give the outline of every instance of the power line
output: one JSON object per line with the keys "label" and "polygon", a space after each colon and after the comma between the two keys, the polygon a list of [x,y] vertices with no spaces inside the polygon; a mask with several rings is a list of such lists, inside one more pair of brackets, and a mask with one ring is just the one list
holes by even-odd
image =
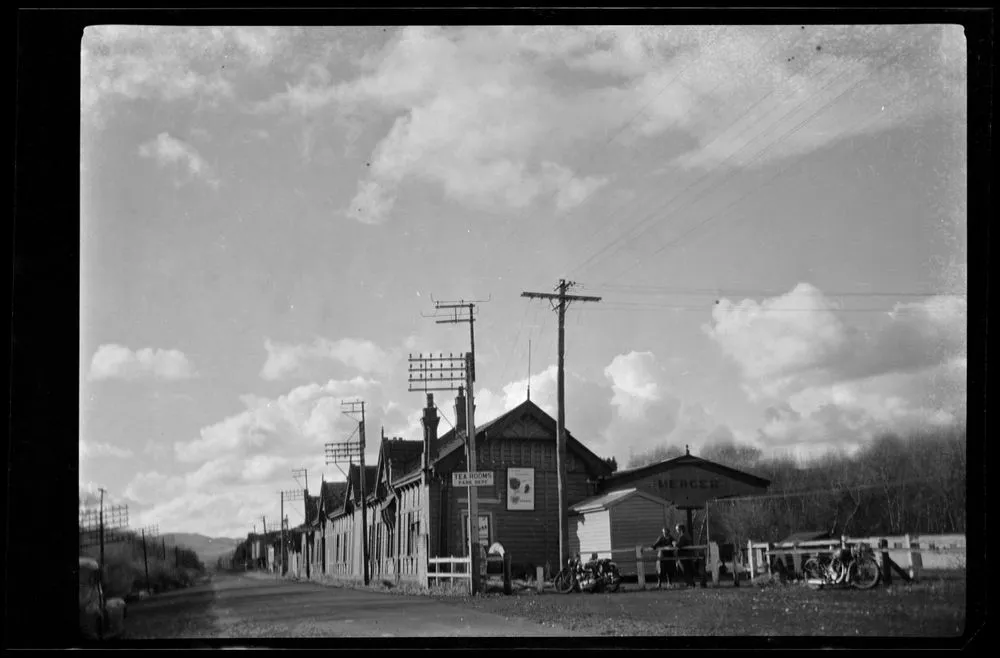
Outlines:
{"label": "power line", "polygon": [[[580,272],[604,252],[628,237],[630,232],[657,218],[655,210],[648,214],[627,232],[593,254],[582,263],[570,271]],[[710,146],[746,117],[758,104],[773,94],[773,89],[749,107],[734,121],[725,129],[721,131],[709,142],[705,144],[702,148]],[[675,194],[666,203],[659,206],[656,210],[661,210],[667,207],[695,185],[705,180],[715,172],[710,170]],[[726,162],[738,153],[745,149],[751,143],[778,124],[777,121],[759,132],[756,137],[751,138],[741,147],[729,155],[723,162]],[[821,90],[825,89],[849,69],[846,68],[839,73],[832,77]],[[781,118],[788,116],[802,107],[811,99],[807,99],[798,105],[790,112],[785,113]],[[820,76],[833,66],[832,62],[820,71]],[[805,85],[805,81],[792,89],[796,92]],[[736,137],[737,139],[747,131],[745,127]],[[759,122],[748,124],[747,128],[759,124]],[[648,198],[656,196],[655,190]],[[615,225],[611,221],[606,228]],[[645,232],[643,228],[639,233]]]}
{"label": "power line", "polygon": [[[857,88],[860,84],[882,70],[895,63],[903,54],[899,54],[872,72],[863,76],[832,98],[789,131],[760,151],[748,162],[744,166],[752,164],[759,159],[767,152],[799,131],[817,116],[826,110],[843,96]],[[751,189],[724,209],[710,216],[648,256],[647,258],[660,254],[668,248],[675,245],[696,230],[736,204],[744,198],[758,191],[764,185],[760,185]],[[641,262],[640,258],[630,267],[613,278],[612,281],[622,276],[633,269]],[[788,170],[790,165],[786,165],[765,182],[769,183],[782,173]],[[881,118],[881,113],[874,115],[865,123],[865,127]],[[740,170],[734,169],[722,182],[729,179]],[[895,98],[902,96],[906,91],[899,93]]]}
{"label": "power line", "polygon": [[[790,293],[790,289],[742,288],[719,287],[715,288],[689,288],[677,286],[662,286],[635,284],[616,284],[611,283],[599,287],[604,289],[620,291],[635,295],[666,296],[672,295],[689,296],[696,296],[709,295],[720,297],[731,295],[739,295],[778,296]],[[850,291],[830,290],[822,289],[822,295],[829,297],[930,297],[949,294],[941,292],[897,291]]]}
{"label": "power line", "polygon": [[[793,160],[777,171],[763,183],[753,187],[737,199],[721,210],[698,222],[686,231],[644,258],[648,259],[657,256],[680,242],[695,231],[709,222],[717,218],[747,197],[758,192],[792,167],[797,161]],[[826,109],[838,98],[860,84],[860,80],[830,101],[776,142],[772,146],[776,145],[799,130],[822,111]],[[630,272],[643,262],[643,259],[637,259],[633,264],[604,283],[610,283]],[[880,118],[881,114],[876,114],[866,122],[866,126]],[[758,158],[768,149],[764,149],[754,159]]]}
{"label": "power line", "polygon": [[[755,107],[775,92],[772,90],[759,99],[744,111],[737,120],[730,124],[730,128],[740,121]],[[707,93],[702,95],[691,109],[694,112],[717,89],[726,81],[724,77],[720,82]],[[583,242],[584,244],[588,243],[600,233],[604,233],[614,226],[614,222],[610,222],[601,225],[598,229],[589,235]],[[778,32],[761,46],[755,54],[754,57],[760,54],[769,44],[777,38]],[[632,202],[627,201],[621,205],[612,212],[612,217],[626,206],[633,205]],[[653,190],[650,194],[646,195],[645,200],[649,200],[658,195],[659,190]],[[706,147],[712,144],[727,131],[723,130],[712,141],[705,145]],[[680,118],[678,117],[663,131],[665,132],[676,125]],[[583,207],[583,201],[575,207],[578,209]],[[584,200],[590,197],[596,187],[591,193],[588,193]],[[821,73],[826,71],[829,67],[828,65]],[[582,264],[576,268],[583,268]],[[579,269],[573,269],[574,273]],[[801,41],[801,38],[795,42]]]}
{"label": "power line", "polygon": [[[686,66],[663,87],[610,137],[605,142],[600,148],[603,150],[613,141],[624,132],[627,127],[637,118],[675,82],[682,75],[692,66],[699,61],[696,57]],[[553,221],[561,219],[570,212],[581,208],[586,201],[596,192],[597,188],[595,188],[586,193],[582,199],[574,206],[559,213],[553,218]],[[512,237],[523,224],[523,222],[518,222],[508,236]],[[719,41],[721,37],[721,31],[708,47],[709,48],[714,47]],[[584,167],[590,164],[597,155],[596,150],[585,163]],[[676,119],[671,124],[671,128],[680,119]],[[777,32],[776,34],[767,43],[774,40],[777,36]],[[700,104],[702,99],[698,99]]]}

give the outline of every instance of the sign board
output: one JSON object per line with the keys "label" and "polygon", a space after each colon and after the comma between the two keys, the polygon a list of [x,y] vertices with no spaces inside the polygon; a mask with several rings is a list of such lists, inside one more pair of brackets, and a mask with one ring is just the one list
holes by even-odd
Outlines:
{"label": "sign board", "polygon": [[671,502],[679,509],[701,509],[708,500],[733,496],[764,494],[767,489],[692,465],[672,469],[659,473],[653,473],[637,482],[633,485]]}
{"label": "sign board", "polygon": [[460,487],[469,487],[494,486],[494,475],[493,471],[483,471],[479,472],[453,472],[453,486]]}
{"label": "sign board", "polygon": [[534,511],[535,481],[534,468],[507,468],[507,474],[506,493],[508,510],[523,510]]}
{"label": "sign board", "polygon": [[[489,514],[480,514],[478,518],[478,544],[485,550],[490,544],[490,518]],[[463,544],[467,544],[468,540],[468,513],[464,514],[465,526],[465,530],[463,540]]]}

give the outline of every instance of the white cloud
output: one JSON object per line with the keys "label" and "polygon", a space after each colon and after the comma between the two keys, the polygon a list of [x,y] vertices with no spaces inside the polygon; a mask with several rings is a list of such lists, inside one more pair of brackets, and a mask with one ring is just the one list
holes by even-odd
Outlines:
{"label": "white cloud", "polygon": [[106,344],[99,347],[92,359],[89,376],[91,380],[120,379],[133,380],[143,378],[152,378],[170,381],[186,379],[195,376],[193,367],[188,359],[181,351],[143,348],[134,352],[127,347],[115,344]]}
{"label": "white cloud", "polygon": [[133,453],[130,449],[118,447],[108,443],[97,442],[95,443],[88,443],[81,439],[79,441],[79,452],[81,461],[88,459],[99,457],[109,457],[125,459],[133,457]]}
{"label": "white cloud", "polygon": [[[437,184],[450,198],[472,206],[519,209],[550,200],[562,212],[576,206],[608,179],[600,174],[580,174],[568,161],[570,151],[586,143],[604,143],[626,126],[617,142],[630,149],[640,142],[665,136],[663,158],[685,167],[713,167],[725,160],[745,167],[811,151],[859,132],[881,129],[919,113],[940,110],[927,85],[950,89],[961,52],[939,26],[796,26],[660,27],[656,26],[550,27],[517,26],[453,28],[411,27],[403,29],[381,49],[355,60],[359,75],[345,82],[335,82],[323,60],[310,64],[301,80],[258,107],[260,111],[314,113],[329,107],[341,126],[376,112],[394,122],[372,153],[370,174],[360,182],[346,213],[362,222],[385,222],[405,181]],[[800,129],[799,122],[841,92],[851,90]],[[878,113],[876,123],[865,121],[889,98],[893,98],[891,111]]]}
{"label": "white cloud", "polygon": [[243,397],[245,410],[201,430],[199,439],[175,443],[175,454],[180,461],[191,463],[227,458],[235,463],[259,455],[281,454],[304,455],[317,451],[321,455],[324,441],[333,441],[350,433],[352,422],[341,413],[340,401],[346,397],[361,395],[367,400],[369,396],[380,392],[380,385],[375,381],[358,377],[352,380],[331,380],[322,385],[312,384],[297,387],[288,393],[273,400],[251,396]]}
{"label": "white cloud", "polygon": [[82,41],[81,113],[84,121],[100,126],[113,114],[115,104],[140,99],[167,102],[194,100],[200,105],[212,105],[235,96],[234,79],[270,64],[284,52],[297,31],[289,28],[259,27],[189,27],[105,25],[86,27]]}
{"label": "white cloud", "polygon": [[965,421],[967,301],[962,297],[945,295],[897,305],[865,330],[849,324],[831,309],[835,307],[815,288],[802,283],[787,294],[758,303],[747,299],[737,305],[723,299],[713,310],[713,323],[704,329],[728,357],[741,367],[744,388],[753,400],[772,400],[758,434],[761,444],[813,451],[819,446],[856,445],[883,431],[905,432],[923,427],[946,425]]}
{"label": "white cloud", "polygon": [[396,357],[371,341],[346,338],[333,341],[319,337],[310,345],[295,345],[272,342],[269,338],[264,341],[268,357],[259,375],[266,380],[273,380],[306,375],[310,366],[327,361],[337,362],[364,373],[385,373],[391,368]]}
{"label": "white cloud", "polygon": [[139,150],[139,155],[145,158],[152,158],[162,165],[180,165],[185,168],[191,177],[200,179],[217,188],[219,183],[210,166],[194,147],[163,132],[155,138],[140,145]]}

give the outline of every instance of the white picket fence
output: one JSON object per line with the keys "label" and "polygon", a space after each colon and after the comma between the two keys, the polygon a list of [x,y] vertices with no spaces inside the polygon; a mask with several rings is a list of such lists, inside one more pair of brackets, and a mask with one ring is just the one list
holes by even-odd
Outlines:
{"label": "white picket fence", "polygon": [[774,543],[749,541],[746,550],[746,567],[751,577],[768,573],[774,558],[792,557],[795,572],[800,574],[802,557],[858,544],[869,544],[874,550],[881,560],[880,547],[885,540],[889,558],[909,574],[912,579],[917,579],[923,570],[956,570],[964,568],[966,559],[966,537],[962,534],[938,535],[924,535],[908,534],[900,536],[844,537],[835,539],[813,540],[796,542]]}

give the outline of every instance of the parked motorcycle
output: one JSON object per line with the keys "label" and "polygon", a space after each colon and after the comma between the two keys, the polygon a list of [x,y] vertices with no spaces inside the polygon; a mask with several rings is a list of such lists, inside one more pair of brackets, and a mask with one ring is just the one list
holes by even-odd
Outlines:
{"label": "parked motorcycle", "polygon": [[578,555],[574,558],[570,558],[565,566],[557,575],[554,582],[557,592],[568,594],[574,591],[589,592],[598,592],[602,591],[615,592],[620,588],[621,578],[617,565],[611,559],[600,559],[592,560],[584,564]]}

